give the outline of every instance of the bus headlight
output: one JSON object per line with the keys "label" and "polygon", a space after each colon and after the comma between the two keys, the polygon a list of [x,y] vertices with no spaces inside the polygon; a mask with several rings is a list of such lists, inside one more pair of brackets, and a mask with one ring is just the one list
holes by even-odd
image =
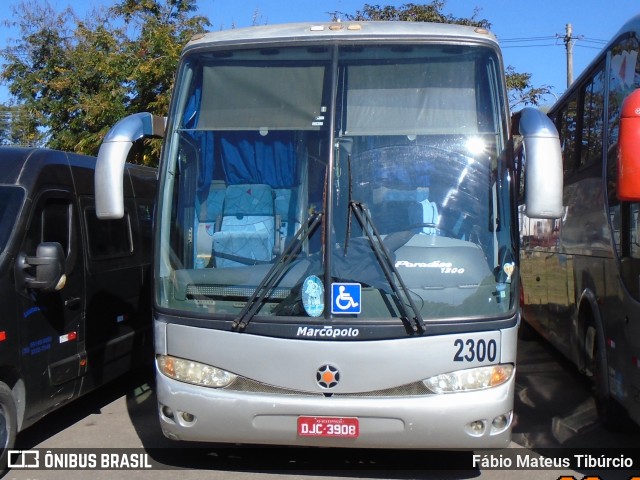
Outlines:
{"label": "bus headlight", "polygon": [[179,381],[207,387],[218,388],[223,388],[234,382],[237,377],[236,375],[221,369],[194,361],[163,355],[158,355],[156,359],[159,372],[171,378]]}
{"label": "bus headlight", "polygon": [[433,392],[439,394],[454,393],[479,390],[495,387],[504,384],[512,377],[514,370],[513,364],[501,364],[462,370],[437,375],[424,380],[423,383]]}

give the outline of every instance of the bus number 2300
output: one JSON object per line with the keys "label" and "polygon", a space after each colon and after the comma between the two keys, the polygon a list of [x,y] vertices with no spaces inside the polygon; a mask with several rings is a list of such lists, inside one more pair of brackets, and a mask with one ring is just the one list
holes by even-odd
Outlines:
{"label": "bus number 2300", "polygon": [[495,339],[491,339],[487,340],[483,339],[467,339],[466,341],[462,339],[456,339],[453,344],[457,349],[453,359],[456,362],[486,362],[484,361],[493,362],[497,359],[497,343]]}

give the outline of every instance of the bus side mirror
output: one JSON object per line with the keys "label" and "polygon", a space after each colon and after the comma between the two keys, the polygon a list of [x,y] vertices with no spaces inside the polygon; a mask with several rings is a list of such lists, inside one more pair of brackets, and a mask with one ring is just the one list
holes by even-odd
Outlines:
{"label": "bus side mirror", "polygon": [[640,89],[637,89],[626,97],[622,105],[621,112],[619,139],[618,166],[617,197],[623,201],[640,201]]}
{"label": "bus side mirror", "polygon": [[164,137],[166,118],[155,116],[147,112],[130,115],[122,119],[113,126],[105,137],[99,151],[96,163],[95,176],[95,192],[96,212],[98,219],[118,219],[124,217],[124,199],[123,194],[124,166],[129,152],[134,141],[147,137]]}
{"label": "bus side mirror", "polygon": [[[61,244],[56,242],[43,242],[38,245],[35,256],[19,255],[17,260],[16,277],[16,282],[20,287],[45,292],[52,292],[61,290],[64,286],[66,282],[66,276],[64,272],[65,257]],[[36,275],[32,275],[27,272],[30,268]]]}
{"label": "bus side mirror", "polygon": [[513,133],[523,137],[523,147],[526,158],[525,185],[525,214],[531,218],[543,218],[554,219],[561,218],[564,212],[563,199],[563,174],[562,157],[558,133],[553,123],[545,114],[534,108],[528,107],[523,109],[514,116]]}

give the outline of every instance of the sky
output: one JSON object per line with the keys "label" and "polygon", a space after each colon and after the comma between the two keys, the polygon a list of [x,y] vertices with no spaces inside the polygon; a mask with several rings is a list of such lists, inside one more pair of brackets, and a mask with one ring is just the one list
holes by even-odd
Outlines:
{"label": "sky", "polygon": [[[567,24],[571,24],[574,42],[573,51],[573,70],[575,79],[599,53],[607,42],[612,39],[627,20],[640,13],[640,1],[631,0],[447,0],[442,12],[457,17],[471,17],[477,8],[478,18],[488,20],[503,49],[504,64],[513,66],[516,72],[530,73],[532,86],[550,86],[552,94],[546,97],[543,103],[551,105],[567,88],[567,54],[564,41]],[[212,30],[249,26],[254,23],[269,24],[306,21],[315,22],[331,20],[331,12],[355,13],[366,4],[400,6],[407,3],[424,4],[432,1],[324,0],[197,0],[198,13],[210,19]],[[83,19],[94,7],[111,6],[118,0],[48,0],[50,5],[58,12],[69,6]],[[3,0],[3,7],[0,11],[0,50],[17,37],[18,31],[4,25],[13,19],[13,7],[19,3],[15,0]],[[6,103],[10,98],[5,84],[0,86],[0,103]],[[44,3],[46,0],[29,0],[29,3]]]}

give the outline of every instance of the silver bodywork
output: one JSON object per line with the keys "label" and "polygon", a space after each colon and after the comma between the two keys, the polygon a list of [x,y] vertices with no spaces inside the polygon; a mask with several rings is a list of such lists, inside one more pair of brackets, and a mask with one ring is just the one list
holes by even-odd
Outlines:
{"label": "silver bodywork", "polygon": [[100,148],[96,165],[95,183],[96,197],[96,215],[102,219],[115,219],[122,218],[124,214],[123,193],[123,172],[127,155],[134,142],[144,137],[160,137],[164,135],[166,119],[154,116],[148,113],[139,113],[124,118],[113,127],[106,135]]}
{"label": "silver bodywork", "polygon": [[257,46],[261,42],[272,43],[282,39],[288,43],[294,42],[354,39],[361,40],[386,40],[397,38],[405,41],[418,40],[426,40],[456,42],[468,44],[469,42],[488,43],[492,44],[498,49],[497,41],[494,35],[485,29],[451,24],[439,24],[419,22],[342,22],[334,23],[318,22],[316,23],[296,23],[232,29],[197,35],[185,46],[184,54],[193,49],[222,45],[233,47],[245,45]]}
{"label": "silver bodywork", "polygon": [[549,118],[538,110],[529,107],[523,109],[520,113],[519,129],[523,139],[525,153],[529,151],[535,151],[544,161],[533,162],[527,172],[525,194],[526,215],[533,218],[560,218],[564,212],[562,197],[562,159],[558,134],[555,127]]}
{"label": "silver bodywork", "polygon": [[[454,338],[476,338],[496,334],[501,340],[500,360],[504,363],[515,363],[517,341],[515,329],[491,332],[345,344],[337,342],[279,339],[232,333],[156,322],[156,351],[231,369],[238,375],[247,377],[263,387],[247,392],[201,387],[178,382],[158,373],[156,380],[162,430],[169,438],[194,441],[345,447],[400,448],[453,448],[504,447],[509,443],[511,427],[492,435],[490,426],[493,418],[503,414],[512,414],[515,378],[498,387],[475,392],[394,396],[393,389],[425,379],[434,374],[459,368],[452,360]],[[296,421],[300,415],[319,416],[357,417],[360,421],[360,436],[356,439],[311,438],[297,436]],[[316,383],[316,370],[323,364],[335,365],[341,372],[341,380],[332,397],[325,397]],[[476,436],[466,426],[477,419],[489,424],[483,435]],[[161,412],[166,405],[176,414],[172,420]],[[181,411],[194,415],[194,421],[184,421]],[[366,395],[370,392],[385,390],[387,394]],[[282,394],[283,389],[291,390],[291,394]]]}

